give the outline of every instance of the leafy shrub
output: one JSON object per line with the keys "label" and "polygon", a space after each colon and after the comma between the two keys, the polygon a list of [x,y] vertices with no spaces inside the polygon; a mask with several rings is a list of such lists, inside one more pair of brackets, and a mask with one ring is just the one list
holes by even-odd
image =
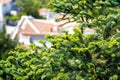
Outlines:
{"label": "leafy shrub", "polygon": [[26,15],[26,13],[25,12],[21,12],[19,13],[15,16],[11,15],[7,15],[6,18],[7,19],[9,19],[13,21],[17,21],[20,20],[20,19],[22,15]]}
{"label": "leafy shrub", "polygon": [[116,80],[120,79],[120,53],[120,39],[119,37],[115,39],[105,40],[100,40],[99,41],[98,36],[94,35],[83,36],[78,30],[75,30],[75,34],[67,34],[56,36],[47,36],[49,41],[54,44],[53,45],[51,48],[43,47],[38,49],[35,45],[31,45],[31,46],[27,48],[23,48],[19,46],[18,47],[17,46],[15,51],[11,51],[9,54],[9,57],[4,61],[0,61],[0,77],[1,79],[12,80],[76,80],[83,80],[81,79],[90,80],[98,80],[96,79],[103,80],[108,80],[108,79],[112,80]]}

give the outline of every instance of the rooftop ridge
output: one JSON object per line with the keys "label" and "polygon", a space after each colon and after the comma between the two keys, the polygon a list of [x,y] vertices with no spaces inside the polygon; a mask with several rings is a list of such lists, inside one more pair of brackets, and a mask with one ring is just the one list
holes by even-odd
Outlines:
{"label": "rooftop ridge", "polygon": [[55,25],[59,23],[60,22],[56,22],[52,20],[48,20],[38,19],[34,19],[34,21],[37,21],[47,23]]}
{"label": "rooftop ridge", "polygon": [[30,20],[27,20],[28,23],[32,28],[35,32],[39,34],[40,32],[39,31],[35,26]]}

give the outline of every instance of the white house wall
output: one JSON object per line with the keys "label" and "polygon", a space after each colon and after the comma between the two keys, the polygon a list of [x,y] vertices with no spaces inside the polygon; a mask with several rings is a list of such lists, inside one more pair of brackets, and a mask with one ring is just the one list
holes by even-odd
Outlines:
{"label": "white house wall", "polygon": [[15,30],[16,27],[8,26],[6,26],[6,34],[8,35],[12,35]]}
{"label": "white house wall", "polygon": [[38,46],[43,47],[43,44],[38,42],[40,41],[38,40],[46,40],[46,45],[47,47],[51,47],[52,45],[52,43],[48,42],[45,38],[44,36],[30,36],[32,37],[28,36],[25,36],[20,34],[19,38],[19,42],[22,43],[26,45],[28,45],[32,44],[32,43],[37,45]]}
{"label": "white house wall", "polygon": [[36,44],[38,46],[42,47],[44,45],[40,43],[39,44],[39,40],[45,40],[44,36],[31,36],[30,41],[30,43]]}
{"label": "white house wall", "polygon": [[3,13],[2,4],[0,4],[0,32],[3,28],[3,19],[4,21],[3,17]]}
{"label": "white house wall", "polygon": [[3,11],[2,4],[0,4],[0,19],[2,17],[3,19]]}
{"label": "white house wall", "polygon": [[0,2],[0,32],[3,28],[4,22],[4,16],[5,14],[10,12],[11,7],[11,3],[1,4]]}
{"label": "white house wall", "polygon": [[36,44],[38,46],[42,47],[43,46],[40,42],[39,44],[39,40],[46,40],[46,45],[47,47],[51,47],[52,45],[52,43],[48,42],[45,38],[44,36],[32,36],[31,39],[32,43]]}
{"label": "white house wall", "polygon": [[75,32],[73,30],[75,26],[75,25],[78,23],[75,22],[71,23],[65,24],[61,30],[65,30],[68,31],[69,34],[73,34]]}
{"label": "white house wall", "polygon": [[32,37],[28,36],[25,36],[21,34],[19,36],[19,41],[20,43],[24,43],[24,44],[28,45],[32,43],[36,43],[34,44],[38,45],[36,44],[40,45],[39,42],[39,40],[44,40],[44,36],[30,36]]}
{"label": "white house wall", "polygon": [[19,37],[19,41],[20,43],[24,43],[25,45],[29,45],[30,43],[30,36],[25,36],[20,34]]}
{"label": "white house wall", "polygon": [[30,41],[31,43],[38,42],[38,40],[45,40],[44,36],[32,36]]}
{"label": "white house wall", "polygon": [[73,34],[74,33],[73,28],[74,30],[74,26],[72,25],[64,27],[63,27],[61,31],[64,30],[68,31],[69,34]]}

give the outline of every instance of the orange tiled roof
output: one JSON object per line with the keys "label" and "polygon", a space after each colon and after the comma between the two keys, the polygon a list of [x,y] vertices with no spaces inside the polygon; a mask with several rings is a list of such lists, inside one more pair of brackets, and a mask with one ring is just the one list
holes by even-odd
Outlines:
{"label": "orange tiled roof", "polygon": [[[26,32],[22,32],[22,35],[29,36],[43,36],[47,34],[45,33],[38,33],[40,34]],[[58,35],[60,33],[55,33],[51,32],[53,33],[46,33],[49,34],[54,35]]]}
{"label": "orange tiled roof", "polygon": [[40,33],[35,32],[35,31],[28,23],[25,25],[25,29],[23,29],[21,28],[24,23],[23,21],[25,21],[24,19],[20,25],[19,29],[19,33],[17,34],[20,34],[28,36],[37,35],[35,36],[41,35],[45,35],[49,33],[53,35],[59,34],[57,32],[53,30],[54,26],[52,23],[45,22],[41,21],[37,20],[39,21],[32,19],[34,20],[29,20]]}
{"label": "orange tiled roof", "polygon": [[23,29],[18,30],[21,31],[19,32],[23,34],[24,33],[30,33],[28,34],[33,33],[35,34],[36,32],[32,29],[28,23],[27,22],[25,29],[21,30]]}
{"label": "orange tiled roof", "polygon": [[40,32],[41,33],[45,32],[44,33],[52,32],[52,28],[53,30],[54,25],[50,23],[41,22],[39,21],[33,21],[35,20],[31,21]]}
{"label": "orange tiled roof", "polygon": [[50,9],[42,8],[37,10],[39,11],[37,12],[41,13],[44,12],[49,13],[50,11]]}
{"label": "orange tiled roof", "polygon": [[4,4],[12,1],[10,0],[0,0],[0,4]]}

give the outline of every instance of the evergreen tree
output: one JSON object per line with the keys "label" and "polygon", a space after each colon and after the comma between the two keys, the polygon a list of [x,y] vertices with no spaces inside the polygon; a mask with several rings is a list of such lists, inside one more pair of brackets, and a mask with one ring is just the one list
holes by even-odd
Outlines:
{"label": "evergreen tree", "polygon": [[0,32],[0,59],[5,59],[8,55],[8,53],[9,51],[14,49],[16,44],[17,43],[9,39],[9,36],[6,36],[6,34],[5,27],[4,27],[3,31]]}
{"label": "evergreen tree", "polygon": [[69,19],[73,19],[79,23],[80,23],[81,32],[83,32],[84,27],[88,27],[96,29],[97,33],[103,34],[102,35],[104,39],[106,39],[112,37],[110,36],[116,34],[119,30],[120,29],[119,25],[120,21],[119,17],[120,13],[120,5],[114,5],[115,1],[113,0],[52,0],[51,5],[53,10],[57,12],[61,12],[65,14],[63,18],[67,18],[65,16],[69,15]]}
{"label": "evergreen tree", "polygon": [[0,79],[11,80],[83,80],[81,79],[88,80],[119,80],[120,78],[120,53],[120,37],[119,37],[115,39],[113,38],[109,40],[103,40],[98,37],[99,36],[93,35],[85,36],[81,34],[79,30],[75,30],[75,34],[67,34],[56,36],[51,36],[49,35],[47,36],[48,40],[54,45],[50,48],[44,47],[38,48],[34,45],[29,45],[31,46],[27,48],[23,48],[19,46],[13,51],[12,50],[9,54],[9,57],[5,60],[3,61],[2,59],[0,62]]}
{"label": "evergreen tree", "polygon": [[[84,25],[83,24],[88,26],[93,25],[90,27],[99,29],[99,34],[89,35],[83,35],[80,30],[76,29],[74,30],[75,34],[68,34],[68,32],[65,32],[65,33],[61,35],[55,36],[48,35],[46,36],[49,42],[51,42],[53,45],[49,48],[44,45],[44,47],[37,47],[33,44],[29,46],[31,47],[25,48],[20,47],[22,46],[17,46],[15,50],[10,52],[8,57],[5,61],[1,60],[0,63],[0,79],[11,80],[120,80],[120,37],[113,37],[116,35],[114,35],[117,29],[119,32],[119,6],[113,6],[109,0],[79,0],[62,0],[63,2],[59,0],[54,0],[52,5],[55,6],[55,10],[62,11],[66,11],[70,8],[71,8],[70,12],[69,13],[72,17],[74,16],[75,21],[79,21],[79,19],[82,25]],[[79,7],[74,6],[77,4],[81,5],[82,11],[79,11]],[[94,6],[93,8],[93,12],[90,11],[90,5]],[[73,4],[74,4],[73,10],[70,6]],[[45,41],[39,41],[44,44],[45,44]],[[76,12],[76,16],[75,17],[74,12]],[[79,12],[81,16],[79,18]],[[104,33],[101,33],[102,29]],[[90,4],[88,6],[88,3],[92,3]],[[100,36],[103,35],[103,37]],[[69,2],[69,7],[68,5]],[[64,6],[66,5],[67,7]]]}

